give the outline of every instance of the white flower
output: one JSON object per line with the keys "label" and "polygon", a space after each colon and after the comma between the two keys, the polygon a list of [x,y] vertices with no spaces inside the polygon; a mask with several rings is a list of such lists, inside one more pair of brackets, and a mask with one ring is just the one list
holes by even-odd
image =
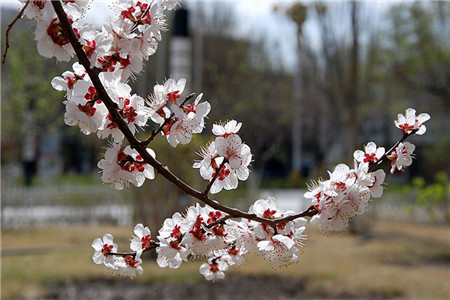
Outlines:
{"label": "white flower", "polygon": [[[249,213],[253,213],[260,217],[267,219],[273,219],[278,218],[282,216],[282,212],[277,208],[276,203],[273,198],[269,197],[267,200],[261,199],[256,201],[249,209]],[[269,239],[275,233],[273,228],[265,224],[258,222],[254,221],[250,221],[250,225],[252,228],[257,238],[262,239]]]}
{"label": "white flower", "polygon": [[385,179],[386,175],[383,169],[379,169],[374,172],[369,174],[372,176],[373,180],[373,184],[369,187],[371,191],[372,195],[372,197],[377,198],[381,197],[383,192],[383,187],[382,185]]}
{"label": "white flower", "polygon": [[101,57],[109,56],[112,43],[112,37],[105,32],[103,27],[103,32],[99,32],[95,30],[90,31],[89,33],[85,33],[84,37],[86,41],[85,42],[82,47],[86,54],[86,55],[90,61],[90,67],[100,67],[99,60],[102,61]]}
{"label": "white flower", "polygon": [[158,255],[157,262],[159,266],[164,268],[168,266],[173,269],[177,268],[181,265],[182,261],[187,261],[188,250],[181,243],[183,237],[186,232],[186,229],[181,214],[177,212],[171,218],[167,218],[164,222],[163,227],[159,231],[158,240],[160,241],[159,246],[155,249]]}
{"label": "white flower", "polygon": [[364,213],[367,209],[372,191],[376,196],[383,190],[379,186],[382,182],[377,183],[377,179],[381,181],[381,175],[378,171],[374,176],[371,174],[367,174],[368,164],[364,163],[359,165],[356,169],[350,169],[346,164],[339,164],[330,175],[330,179],[325,181],[320,181],[312,186],[309,192],[305,193],[305,197],[311,199],[311,203],[317,209],[318,213],[310,219],[312,224],[318,224],[323,231],[340,231],[345,229],[348,225],[350,218]]}
{"label": "white flower", "polygon": [[60,91],[66,91],[68,98],[72,97],[73,93],[74,85],[80,80],[84,79],[86,72],[83,66],[77,62],[72,65],[74,72],[68,71],[64,72],[61,77],[57,76],[52,79],[51,84],[54,89]]}
{"label": "white flower", "polygon": [[143,269],[141,265],[142,263],[140,256],[142,252],[137,252],[135,256],[131,255],[126,257],[117,257],[115,260],[114,264],[115,268],[114,269],[119,275],[132,278],[136,276],[136,272],[140,275],[144,274],[143,273]]}
{"label": "white flower", "polygon": [[113,241],[113,236],[110,234],[104,234],[103,239],[97,238],[91,244],[95,251],[92,258],[95,264],[104,264],[110,267],[114,264],[114,257],[108,254],[117,252],[117,245]]}
{"label": "white flower", "polygon": [[178,80],[172,79],[174,78],[169,78],[164,84],[164,94],[166,98],[166,100],[170,101],[172,104],[176,105],[177,103],[177,99],[180,98],[180,97],[184,90],[186,83],[186,79],[182,78]]}
{"label": "white flower", "polygon": [[207,280],[212,281],[223,279],[225,276],[224,272],[228,270],[228,265],[225,261],[220,258],[210,258],[207,263],[202,264],[199,269],[200,272]]}
{"label": "white flower", "polygon": [[426,132],[426,127],[422,124],[426,121],[430,119],[430,115],[426,113],[422,113],[416,116],[416,111],[412,108],[408,108],[404,117],[402,114],[398,114],[398,119],[394,121],[395,125],[400,129],[406,134],[411,134],[415,130],[414,134],[421,135]]}
{"label": "white flower", "polygon": [[43,17],[42,15],[42,11],[48,2],[49,1],[38,1],[20,0],[21,3],[29,2],[24,12],[24,15],[28,17],[30,19],[34,19],[37,21],[41,21]]}
{"label": "white flower", "polygon": [[183,109],[173,104],[171,108],[174,113],[176,118],[174,123],[168,128],[165,133],[169,142],[172,147],[176,147],[179,143],[184,144],[188,144],[191,140],[193,133],[201,133],[203,129],[204,125],[204,120],[205,116],[209,113],[210,109],[210,104],[206,102],[199,104],[200,98],[201,100],[203,94],[200,94],[197,98],[193,104],[183,107]]}
{"label": "white flower", "polygon": [[210,192],[213,194],[220,192],[223,188],[229,190],[237,188],[238,184],[238,176],[235,170],[232,170],[229,163],[224,162],[224,158],[217,153],[215,143],[213,142],[209,144],[208,148],[203,148],[201,153],[198,154],[203,157],[203,159],[194,163],[193,168],[200,168],[200,175],[205,179],[211,181],[215,176],[216,178],[211,187]]}
{"label": "white flower", "polygon": [[62,103],[66,105],[66,111],[64,118],[65,123],[70,126],[78,126],[83,133],[87,135],[94,132],[103,127],[108,112],[106,107],[102,101],[97,96],[95,89],[89,81],[82,80],[77,82],[74,86],[72,97]]}
{"label": "white flower", "polygon": [[396,169],[400,170],[404,169],[404,167],[410,166],[412,163],[412,153],[413,153],[415,149],[415,145],[412,144],[408,142],[404,142],[406,143],[400,143],[388,157],[391,161],[391,168],[390,172],[393,173]]}
{"label": "white flower", "polygon": [[239,222],[232,220],[227,220],[225,227],[226,227],[226,232],[228,233],[227,240],[229,240],[229,243],[235,243],[238,249],[245,249],[245,251],[253,251],[253,252],[257,251],[257,238],[254,233],[253,229],[249,227],[250,223],[248,219],[244,219]]}
{"label": "white flower", "polygon": [[150,117],[155,123],[162,124],[171,114],[171,112],[167,105],[170,101],[175,107],[177,104],[177,99],[180,98],[180,95],[184,90],[187,81],[183,78],[179,79],[178,81],[172,78],[168,78],[163,85],[156,84],[153,89],[153,93],[150,97],[150,103],[148,108]]}
{"label": "white flower", "polygon": [[[120,97],[118,102],[118,106],[117,110],[124,120],[128,125],[128,127],[133,134],[136,132],[136,127],[141,127],[146,125],[148,118],[147,111],[144,106],[144,99],[135,94],[132,96]],[[105,138],[111,135],[115,143],[119,143],[123,141],[124,135],[115,122],[114,123],[110,114],[108,114],[104,124],[103,128],[99,129],[97,133],[99,138]]]}
{"label": "white flower", "polygon": [[148,58],[156,52],[158,44],[156,39],[154,37],[154,31],[149,25],[144,31],[141,36],[136,37],[133,42],[134,43],[134,47],[132,48],[139,49],[140,49],[140,56],[147,60]]}
{"label": "white flower", "polygon": [[223,156],[229,163],[231,169],[237,171],[237,175],[239,180],[246,180],[249,175],[248,165],[250,164],[252,156],[251,152],[250,147],[242,142],[240,137],[236,134],[225,136],[220,136],[215,139],[216,148],[219,155]]}
{"label": "white flower", "polygon": [[[99,161],[98,166],[99,168],[103,169],[102,177],[102,181],[106,183],[114,183],[115,188],[121,190],[129,182],[133,183],[136,187],[140,187],[144,183],[145,178],[154,179],[155,176],[153,167],[143,161],[142,157],[138,153],[137,151],[128,146],[124,149],[118,144],[112,144],[110,148],[108,148],[105,154],[105,158]],[[155,157],[155,152],[147,147],[147,151],[151,156]]]}
{"label": "white flower", "polygon": [[377,148],[376,144],[373,142],[369,142],[365,147],[365,148],[364,152],[360,150],[356,150],[354,153],[354,159],[359,162],[362,163],[373,164],[377,162],[384,154],[385,152],[385,148],[383,147],[379,147]]}
{"label": "white flower", "polygon": [[[273,264],[281,265],[285,265],[293,263],[297,261],[302,251],[303,245],[303,241],[307,238],[303,234],[305,227],[301,227],[303,228],[297,230],[296,234],[291,238],[285,235],[278,234],[273,236],[268,240],[265,240],[258,242],[258,248],[260,252],[264,254],[266,258]],[[295,242],[293,238],[296,238]]]}
{"label": "white flower", "polygon": [[134,231],[135,235],[136,235],[131,241],[130,245],[130,249],[137,252],[141,252],[148,249],[155,244],[151,237],[151,232],[149,228],[144,226],[140,223],[135,226]]}
{"label": "white flower", "polygon": [[232,243],[228,245],[227,253],[220,258],[225,261],[230,265],[232,265],[241,266],[244,262],[243,254],[247,253],[247,252],[246,248],[242,247],[241,248],[237,247],[234,243]]}
{"label": "white flower", "polygon": [[208,219],[209,207],[201,207],[198,203],[194,206],[190,206],[187,211],[186,217],[184,220],[187,231],[182,240],[182,244],[186,246],[190,251],[192,255],[199,256],[207,256],[211,251],[216,250],[217,245],[211,235],[211,230],[207,228],[205,223]]}
{"label": "white flower", "polygon": [[[37,21],[35,35],[35,39],[37,42],[37,47],[39,54],[47,58],[56,57],[58,61],[69,61],[74,56],[75,52],[71,45],[69,38],[64,35],[61,24],[54,10],[52,5],[45,5],[40,11],[41,15]],[[89,36],[90,32],[94,30],[93,26],[85,24],[86,25],[79,26],[75,20],[81,15],[81,11],[76,8],[78,6],[65,6],[75,8],[66,10],[69,20],[78,39],[84,40],[85,36]]]}
{"label": "white flower", "polygon": [[236,134],[238,132],[242,125],[242,123],[238,123],[237,121],[233,120],[231,120],[224,125],[216,124],[213,125],[213,127],[212,131],[215,135],[224,137],[232,134]]}
{"label": "white flower", "polygon": [[175,9],[178,4],[179,6],[180,0],[162,0],[162,7],[167,10],[171,10]]}
{"label": "white flower", "polygon": [[187,261],[188,250],[180,245],[177,241],[168,239],[158,236],[160,242],[160,246],[155,249],[158,255],[157,259],[157,263],[161,268],[168,267],[175,269],[179,267],[183,261]]}

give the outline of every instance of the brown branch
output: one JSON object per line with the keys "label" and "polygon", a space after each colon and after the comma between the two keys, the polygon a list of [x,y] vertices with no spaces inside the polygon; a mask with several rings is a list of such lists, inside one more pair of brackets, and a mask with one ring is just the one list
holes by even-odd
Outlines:
{"label": "brown branch", "polygon": [[28,5],[29,3],[29,1],[27,1],[24,6],[10,24],[9,23],[5,32],[5,48],[4,53],[2,57],[2,63],[3,65],[6,61],[6,57],[9,46],[9,32],[10,30],[18,19],[21,18],[24,11]]}
{"label": "brown branch", "polygon": [[224,158],[224,159],[220,166],[215,169],[215,173],[213,177],[203,192],[204,195],[207,195],[209,192],[213,184],[216,180],[219,175],[219,173],[228,161],[228,160]]}
{"label": "brown branch", "polygon": [[[113,120],[122,132],[132,148],[139,153],[146,163],[150,164],[156,171],[185,193],[214,208],[230,215],[235,218],[245,218],[273,226],[279,223],[285,222],[288,220],[294,220],[293,216],[289,216],[284,218],[274,219],[268,219],[259,217],[255,214],[243,212],[238,209],[223,205],[216,201],[209,198],[207,194],[201,192],[195,189],[180,179],[147,152],[146,146],[139,141],[130,130],[127,124],[120,115],[117,109],[117,104],[110,98],[105,89],[98,76],[99,72],[98,68],[90,69],[90,62],[82,48],[64,11],[60,1],[51,1],[59,19],[65,36],[69,38],[71,44],[80,62],[86,70],[99,96],[107,108]],[[308,216],[313,215],[309,209],[296,217]]]}
{"label": "brown branch", "polygon": [[216,225],[220,223],[222,223],[231,218],[233,217],[231,215],[227,215],[223,217],[218,219],[215,221],[211,223],[206,225],[206,227],[210,229]]}
{"label": "brown branch", "polygon": [[[107,254],[109,255],[120,256],[124,257],[128,256],[132,256],[134,259],[137,253],[136,251],[133,252],[111,252]],[[144,252],[155,249],[156,248],[159,246],[159,243],[155,242],[148,248],[143,250],[142,252]]]}
{"label": "brown branch", "polygon": [[142,25],[141,21],[149,11],[151,7],[150,3],[145,10],[141,15],[138,20],[136,20],[132,28],[131,27],[131,31],[133,31],[140,25]]}

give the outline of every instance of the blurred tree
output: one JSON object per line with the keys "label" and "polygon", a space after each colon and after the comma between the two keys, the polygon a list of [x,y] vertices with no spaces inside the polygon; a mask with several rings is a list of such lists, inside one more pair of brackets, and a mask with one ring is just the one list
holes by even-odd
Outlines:
{"label": "blurred tree", "polygon": [[412,92],[427,93],[439,99],[438,105],[449,113],[450,105],[450,57],[449,30],[447,19],[450,14],[450,3],[439,1],[440,2],[425,3],[417,2],[411,5],[397,5],[390,12],[390,16],[393,26],[389,39],[388,47],[394,78],[403,83],[404,88]]}
{"label": "blurred tree", "polygon": [[[62,103],[65,95],[53,89],[50,83],[53,77],[58,76],[64,71],[71,70],[71,64],[67,63],[55,64],[52,60],[47,60],[38,54],[34,37],[34,33],[30,32],[29,25],[19,19],[14,26],[9,35],[10,48],[7,54],[6,62],[2,67],[2,83],[1,95],[2,101],[1,120],[2,124],[1,129],[2,142],[1,147],[1,165],[10,163],[14,164],[23,163],[26,183],[31,184],[31,176],[36,170],[40,158],[39,151],[43,139],[52,133],[61,133],[63,143],[62,158],[65,163],[64,171],[81,171],[83,163],[81,159],[89,159],[89,166],[95,165],[96,155],[87,155],[92,152],[93,139],[86,139],[79,136],[79,130],[65,126],[63,121],[64,107]],[[2,29],[18,13],[14,10],[2,9]],[[74,151],[73,145],[78,145],[79,152]],[[97,142],[97,147],[103,142]],[[80,159],[76,164],[78,156]]]}
{"label": "blurred tree", "polygon": [[427,128],[429,129],[423,141],[426,146],[417,165],[419,175],[424,177],[428,181],[432,179],[435,173],[441,171],[450,172],[450,159],[447,154],[450,150],[450,136],[445,134],[450,126],[450,53],[448,17],[450,13],[450,3],[441,1],[437,2],[418,2],[411,4],[402,4],[394,6],[390,11],[388,16],[392,26],[386,34],[386,38],[382,44],[383,58],[381,63],[389,67],[384,75],[383,82],[388,90],[388,95],[397,101],[392,105],[394,109],[408,105],[430,113],[432,120]]}
{"label": "blurred tree", "polygon": [[[341,160],[344,154],[357,147],[361,120],[360,107],[364,98],[361,87],[362,83],[361,64],[362,58],[360,53],[362,46],[360,40],[362,28],[360,22],[361,17],[360,3],[353,1],[339,6],[316,3],[309,6],[311,17],[316,21],[320,36],[320,40],[307,34],[300,37],[302,46],[300,63],[303,70],[303,78],[305,89],[305,105],[309,108],[304,114],[306,131],[312,133],[305,137],[316,149],[316,159],[319,163],[323,158],[329,162]],[[310,138],[318,139],[318,142],[311,141]],[[313,40],[319,41],[319,45],[313,42]],[[346,28],[343,24],[349,24]]]}
{"label": "blurred tree", "polygon": [[210,113],[210,119],[216,121],[222,120],[224,115],[237,120],[243,122],[243,128],[240,134],[245,142],[251,147],[254,159],[251,177],[258,182],[267,163],[272,159],[278,160],[277,169],[271,170],[285,175],[289,172],[290,148],[285,146],[290,145],[290,138],[293,98],[292,76],[268,70],[268,57],[261,57],[261,61],[255,62],[254,56],[251,64],[249,57],[253,53],[263,52],[261,43],[255,43],[251,45],[248,41],[236,40],[213,36],[206,36],[204,43],[205,47],[204,54],[204,90],[207,95],[211,95],[211,104],[214,109]]}
{"label": "blurred tree", "polygon": [[[302,112],[303,140],[303,153],[313,153],[316,165],[320,166],[322,161],[330,164],[346,159],[351,163],[350,153],[369,137],[378,144],[390,145],[399,134],[390,129],[392,122],[391,110],[401,111],[410,105],[420,111],[426,111],[433,115],[433,123],[429,125],[438,133],[448,127],[450,62],[449,58],[448,31],[446,24],[450,5],[440,2],[395,5],[389,14],[379,15],[377,20],[383,20],[383,27],[373,16],[374,4],[351,1],[344,3],[313,3],[308,5],[308,18],[306,23],[314,24],[314,30],[304,30],[301,36],[300,63],[302,69],[303,97],[302,107],[308,107]],[[421,144],[442,144],[438,140],[449,139],[445,137],[438,138],[430,134]],[[318,175],[323,174],[323,170],[318,170]],[[442,161],[443,157],[435,158]]]}
{"label": "blurred tree", "polygon": [[[290,136],[293,111],[293,95],[292,76],[280,71],[274,71],[271,67],[272,63],[264,36],[258,37],[256,34],[247,40],[234,37],[235,24],[231,7],[220,3],[213,5],[207,5],[197,9],[202,9],[205,17],[203,21],[203,90],[212,107],[209,119],[213,122],[223,121],[223,115],[244,123],[240,134],[244,142],[251,147],[254,159],[252,166],[252,173],[249,179],[250,192],[259,185],[264,170],[269,170],[270,175],[287,176],[290,170]],[[273,52],[272,57],[277,55]]]}

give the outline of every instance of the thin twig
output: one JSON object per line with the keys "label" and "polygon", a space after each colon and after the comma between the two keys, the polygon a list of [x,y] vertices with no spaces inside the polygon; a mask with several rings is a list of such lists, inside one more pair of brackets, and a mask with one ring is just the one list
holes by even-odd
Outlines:
{"label": "thin twig", "polygon": [[143,18],[144,18],[147,13],[148,13],[151,6],[149,3],[146,9],[141,15],[138,20],[136,20],[132,28],[131,29],[132,33],[139,25],[141,25],[140,23],[142,19]]}
{"label": "thin twig", "polygon": [[210,229],[216,225],[220,223],[222,223],[231,218],[233,217],[231,215],[227,215],[223,217],[218,219],[215,221],[211,223],[206,225],[206,227]]}
{"label": "thin twig", "polygon": [[383,156],[374,163],[369,166],[368,172],[371,172],[375,167],[376,166],[381,164],[391,153],[392,152],[396,149],[398,145],[404,141],[410,136],[414,134],[417,130],[415,130],[408,134],[409,133],[404,133],[402,138],[393,146],[386,152],[385,152]]}
{"label": "thin twig", "polygon": [[[166,126],[175,115],[173,112],[168,118],[166,118],[159,128],[155,131],[153,131],[151,135],[144,141],[142,141],[142,145],[147,146],[156,136],[157,135],[163,130],[164,126]],[[195,95],[195,93],[191,93],[191,94],[187,96],[184,100],[179,106],[181,108],[188,100],[192,99]]]}
{"label": "thin twig", "polygon": [[215,173],[213,177],[203,192],[204,195],[207,195],[209,192],[213,184],[216,180],[218,177],[220,172],[225,165],[228,161],[225,157],[220,166],[215,169]]}
{"label": "thin twig", "polygon": [[[107,254],[109,255],[120,256],[124,257],[128,256],[132,256],[134,259],[137,253],[138,252],[134,251],[132,252],[111,252]],[[142,250],[144,251],[141,252],[145,252],[156,248],[159,246],[159,243],[155,242],[148,248]]]}
{"label": "thin twig", "polygon": [[22,17],[24,11],[28,5],[29,3],[29,1],[27,1],[24,6],[10,24],[9,23],[5,32],[5,48],[4,53],[2,59],[2,64],[4,64],[6,60],[6,57],[9,46],[9,32],[12,27],[18,19]]}

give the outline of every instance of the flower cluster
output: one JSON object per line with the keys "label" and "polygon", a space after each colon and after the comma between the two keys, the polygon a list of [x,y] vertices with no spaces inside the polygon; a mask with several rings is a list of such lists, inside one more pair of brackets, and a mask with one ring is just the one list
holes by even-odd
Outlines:
{"label": "flower cluster", "polygon": [[[202,93],[192,104],[176,102],[183,92],[186,80],[169,78],[163,85],[157,84],[148,102],[141,97],[132,93],[127,81],[142,70],[143,60],[154,54],[161,39],[161,31],[167,30],[164,11],[174,9],[178,2],[171,0],[162,1],[161,5],[154,1],[147,3],[143,1],[129,0],[121,1],[113,4],[114,13],[109,23],[104,25],[101,31],[97,31],[92,25],[86,24],[81,26],[77,23],[90,3],[86,0],[64,1],[63,8],[80,43],[90,63],[90,67],[100,70],[99,78],[109,98],[113,101],[117,114],[127,125],[132,135],[146,125],[149,119],[163,126],[163,132],[172,146],[189,143],[193,134],[202,132],[204,125],[204,119],[211,109],[208,102],[200,103]],[[52,80],[52,86],[57,90],[66,92],[64,122],[70,126],[78,126],[83,134],[96,133],[99,138],[110,138],[111,146],[106,150],[105,157],[97,164],[103,171],[102,178],[104,182],[112,182],[117,189],[121,189],[130,182],[139,187],[143,184],[145,178],[152,179],[154,175],[153,168],[143,161],[134,148],[122,146],[124,134],[117,123],[117,119],[105,105],[84,67],[76,61],[73,65],[73,71],[67,71]],[[28,1],[24,12],[27,17],[36,20],[36,37],[39,53],[45,57],[55,57],[59,61],[69,61],[75,52],[54,10],[50,1]],[[154,151],[146,150],[154,157]]]}
{"label": "flower cluster", "polygon": [[[141,224],[137,224],[134,230],[136,236],[131,239],[130,249],[136,251],[131,254],[117,255],[117,246],[113,243],[111,234],[104,235],[103,241],[98,238],[91,244],[94,249],[93,261],[98,264],[103,264],[116,271],[120,274],[133,277],[136,271],[140,272],[141,256],[144,251],[155,248],[158,255],[157,264],[161,267],[177,268],[190,257],[206,259],[208,261],[200,266],[200,272],[208,280],[215,280],[224,278],[224,272],[231,266],[240,266],[244,263],[243,255],[249,252],[253,252],[263,255],[274,265],[286,265],[297,262],[302,251],[306,237],[304,233],[307,219],[301,218],[280,223],[273,226],[246,219],[239,221],[230,220],[225,214],[208,206],[201,206],[197,204],[188,208],[184,216],[176,212],[172,217],[165,220],[163,226],[158,232],[157,240],[152,239],[150,230]],[[284,212],[276,207],[275,201],[270,198],[266,200],[258,200],[249,208],[249,213],[253,213],[259,217],[269,219],[289,217],[295,213],[290,211]],[[127,264],[127,259],[131,257],[135,265]]]}
{"label": "flower cluster", "polygon": [[223,188],[227,190],[238,188],[238,180],[245,181],[249,175],[249,171],[248,167],[252,158],[250,147],[243,142],[237,133],[242,125],[235,120],[231,120],[224,125],[214,124],[212,131],[217,137],[199,154],[203,159],[194,163],[193,168],[199,168],[201,176],[205,179],[213,182],[210,191],[214,194],[220,192]]}
{"label": "flower cluster", "polygon": [[368,163],[356,163],[353,169],[344,164],[340,164],[335,168],[333,172],[329,172],[329,180],[320,180],[312,185],[309,191],[305,193],[304,198],[311,199],[311,203],[319,213],[311,218],[311,224],[319,224],[320,228],[325,231],[342,231],[347,227],[350,219],[366,212],[371,197],[381,197],[383,190],[382,184],[385,178],[385,172],[381,169],[374,172],[369,172]]}
{"label": "flower cluster", "polygon": [[[381,169],[371,172],[372,168],[379,163],[384,156],[391,161],[391,167],[390,172],[393,173],[397,170],[403,170],[412,163],[412,156],[415,146],[408,142],[400,142],[387,153],[385,153],[385,147],[377,147],[374,142],[369,142],[365,147],[364,151],[358,150],[354,152],[355,165],[353,169],[344,164],[340,164],[335,168],[333,172],[329,172],[329,180],[320,180],[312,185],[305,194],[305,198],[309,199],[318,212],[311,220],[311,223],[318,224],[321,229],[325,231],[340,231],[345,229],[348,225],[351,218],[365,213],[371,197],[380,198],[384,190],[382,185],[386,176],[385,172]],[[406,117],[400,114],[398,115],[398,119],[394,121],[395,125],[405,134],[404,138],[412,134],[422,134],[426,131],[426,127],[422,124],[430,118],[429,114],[423,113],[416,117],[414,109],[408,108],[406,111]]]}

